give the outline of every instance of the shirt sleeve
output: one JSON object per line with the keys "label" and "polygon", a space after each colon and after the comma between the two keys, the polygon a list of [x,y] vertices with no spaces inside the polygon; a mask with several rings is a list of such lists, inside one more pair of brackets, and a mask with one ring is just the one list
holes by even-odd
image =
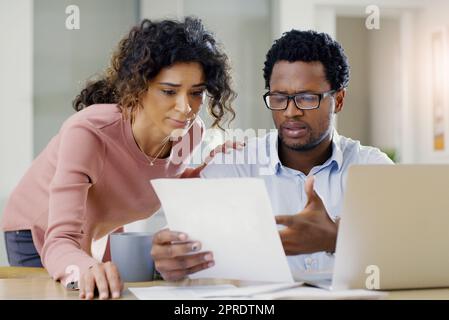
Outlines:
{"label": "shirt sleeve", "polygon": [[55,280],[59,280],[65,284],[68,281],[77,281],[80,275],[93,265],[99,262],[82,249],[82,242],[86,240],[83,228],[86,220],[87,195],[89,188],[97,182],[102,172],[105,152],[105,146],[96,129],[86,124],[73,124],[61,129],[55,173],[49,188],[49,209],[48,226],[41,255],[42,261],[48,272]]}
{"label": "shirt sleeve", "polygon": [[243,151],[232,150],[230,153],[220,153],[216,154],[209,164],[200,172],[200,178],[215,178],[238,177],[246,177],[251,176],[250,169],[252,165],[245,164],[240,159],[236,160],[236,158],[241,157],[245,154]]}
{"label": "shirt sleeve", "polygon": [[363,162],[363,163],[370,164],[394,164],[394,163],[385,153],[381,151],[377,148],[371,147],[366,155],[366,157]]}

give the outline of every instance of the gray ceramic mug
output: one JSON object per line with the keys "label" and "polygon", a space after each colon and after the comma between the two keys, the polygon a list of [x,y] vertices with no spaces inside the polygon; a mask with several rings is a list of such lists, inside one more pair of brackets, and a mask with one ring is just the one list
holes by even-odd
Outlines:
{"label": "gray ceramic mug", "polygon": [[151,249],[153,234],[144,232],[126,232],[122,233],[114,233],[110,235],[111,260],[118,268],[122,281],[127,282],[136,282],[149,281],[153,280],[154,264],[151,255]]}

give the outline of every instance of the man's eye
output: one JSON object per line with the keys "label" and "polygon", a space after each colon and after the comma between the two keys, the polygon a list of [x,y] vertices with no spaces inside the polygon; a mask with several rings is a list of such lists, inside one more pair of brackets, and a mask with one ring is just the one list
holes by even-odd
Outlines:
{"label": "man's eye", "polygon": [[318,99],[317,96],[313,95],[301,95],[303,96],[299,96],[300,100],[304,101],[305,102],[314,102]]}
{"label": "man's eye", "polygon": [[173,90],[162,90],[162,92],[166,95],[171,96],[176,94],[177,93]]}
{"label": "man's eye", "polygon": [[287,99],[288,98],[282,95],[272,95],[270,98],[271,101],[277,103],[285,102]]}

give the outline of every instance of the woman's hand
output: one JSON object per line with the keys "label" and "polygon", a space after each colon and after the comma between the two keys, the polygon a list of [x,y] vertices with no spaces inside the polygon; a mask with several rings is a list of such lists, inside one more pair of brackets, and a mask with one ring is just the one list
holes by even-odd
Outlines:
{"label": "woman's hand", "polygon": [[151,254],[154,261],[156,270],[161,274],[164,280],[171,281],[179,280],[185,278],[187,275],[212,267],[214,263],[212,252],[199,252],[201,249],[201,243],[197,241],[193,241],[184,233],[171,231],[167,228],[156,233],[153,238],[153,242]]}
{"label": "woman's hand", "polygon": [[120,278],[120,275],[116,266],[111,262],[106,262],[104,263],[98,263],[87,270],[80,278],[80,290],[79,297],[82,299],[93,299],[95,290],[97,288],[100,299],[119,298],[123,289],[123,284]]}
{"label": "woman's hand", "polygon": [[242,150],[243,148],[246,144],[245,142],[239,142],[227,141],[221,145],[218,146],[212,150],[211,150],[209,154],[204,161],[203,164],[195,168],[187,168],[181,176],[181,178],[190,178],[199,177],[200,172],[210,163],[216,154],[223,153],[229,153],[233,150]]}
{"label": "woman's hand", "polygon": [[246,144],[245,142],[237,142],[228,140],[224,143],[223,144],[218,146],[212,150],[206,158],[204,162],[203,166],[206,166],[213,159],[216,154],[223,153],[230,153],[233,149],[238,150],[242,150]]}

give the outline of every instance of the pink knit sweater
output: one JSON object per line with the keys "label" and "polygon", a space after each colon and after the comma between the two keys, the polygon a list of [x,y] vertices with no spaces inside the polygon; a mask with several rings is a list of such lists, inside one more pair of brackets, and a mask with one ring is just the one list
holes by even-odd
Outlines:
{"label": "pink knit sweater", "polygon": [[68,276],[67,270],[76,265],[81,273],[98,261],[92,257],[91,242],[98,239],[131,222],[149,217],[160,208],[160,203],[149,181],[158,178],[178,178],[183,173],[194,149],[201,141],[204,128],[203,122],[198,118],[188,133],[179,141],[174,144],[170,156],[165,159],[157,159],[152,167],[134,140],[129,119],[125,121],[115,103],[91,106],[71,116],[63,125],[60,131],[34,161],[9,198],[3,215],[2,230],[9,231],[31,229],[34,243],[45,267],[54,279],[64,281]]}

